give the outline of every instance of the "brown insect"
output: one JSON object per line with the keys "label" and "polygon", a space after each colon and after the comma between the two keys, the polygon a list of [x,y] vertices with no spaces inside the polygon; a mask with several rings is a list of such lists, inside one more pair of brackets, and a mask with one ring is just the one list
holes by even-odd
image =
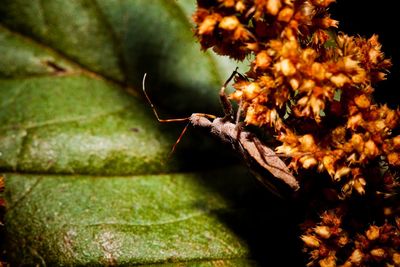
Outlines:
{"label": "brown insect", "polygon": [[294,190],[298,190],[300,187],[298,182],[284,162],[276,154],[273,150],[261,142],[253,133],[243,130],[242,123],[239,122],[240,112],[240,108],[235,117],[232,105],[225,93],[225,89],[229,83],[235,76],[239,74],[236,69],[221,88],[219,93],[220,99],[224,112],[225,116],[221,118],[209,114],[199,113],[194,113],[190,116],[185,118],[161,119],[145,90],[145,85],[146,73],[143,78],[143,92],[152,109],[154,114],[159,122],[188,122],[173,147],[171,152],[173,152],[190,124],[196,127],[208,128],[212,133],[223,141],[232,144],[233,148],[239,152],[256,178],[268,188],[276,194],[280,195],[274,182],[269,180],[266,176],[255,170],[254,165],[254,161],[262,169],[269,171],[274,177]]}

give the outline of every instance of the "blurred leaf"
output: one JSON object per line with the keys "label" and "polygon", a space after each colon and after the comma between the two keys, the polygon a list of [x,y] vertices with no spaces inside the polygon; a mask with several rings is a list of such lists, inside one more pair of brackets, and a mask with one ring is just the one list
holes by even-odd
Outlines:
{"label": "blurred leaf", "polygon": [[[220,160],[213,151],[205,162],[193,156],[185,159],[198,166],[196,172],[182,172],[188,169],[178,157],[166,159],[176,136],[169,128],[159,125],[141,94],[141,81],[144,73],[148,73],[149,90],[157,105],[172,113],[219,112],[218,89],[236,65],[226,59],[218,58],[213,54],[201,52],[192,35],[189,16],[194,8],[194,0],[59,0],[43,1],[3,0],[0,6],[0,170],[6,177],[6,198],[8,211],[5,218],[8,256],[11,263],[18,265],[107,265],[162,264],[166,266],[176,266],[187,261],[196,266],[254,266],[258,263],[250,259],[265,248],[255,251],[250,247],[267,236],[277,238],[280,232],[266,226],[266,221],[273,222],[275,218],[266,219],[264,210],[256,208],[260,201],[267,201],[260,194],[258,185],[241,169],[221,167],[219,171],[209,170],[206,161],[219,165]],[[284,252],[277,247],[266,253],[266,257],[280,257]],[[269,214],[286,217],[277,208]]]}

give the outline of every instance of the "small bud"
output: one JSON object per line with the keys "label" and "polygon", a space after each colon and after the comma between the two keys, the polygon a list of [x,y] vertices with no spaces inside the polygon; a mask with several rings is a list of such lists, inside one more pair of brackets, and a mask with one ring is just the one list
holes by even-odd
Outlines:
{"label": "small bud", "polygon": [[285,7],[279,12],[278,17],[278,21],[287,22],[289,22],[292,17],[294,12],[293,8],[287,7]]}
{"label": "small bud", "polygon": [[392,260],[393,258],[393,264],[394,262],[395,266],[400,266],[400,253],[393,253]]}
{"label": "small bud", "polygon": [[371,249],[370,253],[372,256],[378,259],[382,259],[385,255],[385,250],[381,248],[377,248],[372,250]]}
{"label": "small bud", "polygon": [[350,79],[345,75],[341,73],[340,74],[332,76],[330,79],[330,80],[335,86],[339,87],[339,88],[344,86],[344,85],[350,81]]}
{"label": "small bud", "polygon": [[310,156],[304,156],[299,159],[301,160],[299,160],[302,165],[302,166],[304,169],[308,169],[315,166],[318,162],[317,161],[314,157]]}
{"label": "small bud", "polygon": [[358,69],[359,68],[358,61],[351,59],[352,58],[348,56],[343,58],[343,66],[346,72],[351,72]]}
{"label": "small bud", "polygon": [[271,58],[268,55],[266,51],[260,51],[256,56],[256,58],[254,62],[255,68],[256,69],[261,68],[259,69],[264,70],[269,67],[271,62]]}
{"label": "small bud", "polygon": [[311,235],[304,235],[302,236],[301,237],[302,241],[306,244],[305,245],[311,248],[316,248],[320,246],[320,241],[315,237]]}
{"label": "small bud", "polygon": [[338,169],[335,174],[334,179],[336,181],[340,181],[341,179],[341,177],[348,175],[351,171],[351,169],[347,167],[343,167],[339,169]]}
{"label": "small bud", "polygon": [[242,2],[244,1],[238,1],[235,6],[235,8],[237,12],[241,13],[246,10],[246,7],[244,3]]}
{"label": "small bud", "polygon": [[300,91],[307,92],[312,91],[315,86],[315,82],[314,81],[309,79],[305,79],[302,84],[300,88],[299,89]]}
{"label": "small bud", "polygon": [[200,35],[206,34],[210,34],[214,31],[215,27],[216,24],[220,21],[221,17],[219,14],[213,14],[208,16],[200,23],[198,31],[199,36]]}
{"label": "small bud", "polygon": [[358,178],[354,180],[354,182],[353,186],[360,195],[363,195],[365,192],[365,188],[366,182],[364,178]]}
{"label": "small bud", "polygon": [[322,63],[314,62],[311,66],[311,70],[312,76],[318,80],[324,80],[325,78],[326,71]]}
{"label": "small bud", "polygon": [[383,214],[387,217],[391,216],[393,213],[393,209],[390,207],[384,207],[383,210]]}
{"label": "small bud", "polygon": [[362,125],[363,121],[362,115],[359,113],[356,114],[356,115],[349,117],[349,119],[347,121],[347,125],[346,127],[350,129],[355,130],[358,126]]}
{"label": "small bud", "polygon": [[350,239],[346,236],[341,236],[338,240],[337,242],[340,247],[343,247],[348,244],[349,240]]}
{"label": "small bud", "polygon": [[364,143],[363,138],[361,134],[353,134],[350,141],[354,149],[358,151],[358,152],[362,152],[364,147]]}
{"label": "small bud", "polygon": [[327,226],[316,226],[314,230],[317,235],[325,239],[328,239],[331,235],[331,231],[329,227]]}
{"label": "small bud", "polygon": [[394,152],[393,152],[389,154],[388,153],[387,157],[389,164],[393,165],[394,166],[400,166],[400,158],[398,153]]}
{"label": "small bud", "polygon": [[374,158],[379,154],[379,150],[375,143],[375,142],[370,139],[370,140],[367,141],[364,146],[364,151],[363,151],[366,156],[370,158]]}
{"label": "small bud", "polygon": [[283,75],[287,76],[291,76],[295,74],[296,73],[296,69],[292,62],[288,59],[283,59],[283,60],[275,64],[275,68],[283,73]]}
{"label": "small bud", "polygon": [[231,100],[232,99],[236,101],[240,101],[242,97],[243,93],[242,91],[238,90],[235,91],[229,96]]}
{"label": "small bud", "polygon": [[393,145],[395,149],[400,149],[400,135],[399,135],[393,138]]}
{"label": "small bud", "polygon": [[236,29],[240,24],[240,23],[236,16],[227,16],[222,19],[219,24],[219,28],[229,31],[232,31]]}
{"label": "small bud", "polygon": [[324,156],[322,161],[323,163],[323,165],[329,174],[329,175],[333,176],[335,172],[334,162],[335,163],[333,156],[329,155],[325,156]]}
{"label": "small bud", "polygon": [[327,16],[320,19],[316,19],[315,21],[318,25],[319,26],[323,28],[328,28],[332,27],[337,28],[339,24],[339,21],[332,19],[328,16]]}
{"label": "small bud", "polygon": [[379,229],[380,228],[374,225],[371,225],[367,231],[366,230],[366,235],[368,239],[372,241],[373,240],[377,240],[375,239],[379,238],[380,233]]}
{"label": "small bud", "polygon": [[299,86],[299,80],[298,80],[294,78],[291,78],[289,82],[293,90],[297,90]]}
{"label": "small bud", "polygon": [[354,100],[356,104],[359,108],[364,109],[369,108],[371,103],[370,102],[369,98],[364,94],[357,96]]}
{"label": "small bud", "polygon": [[267,12],[272,15],[275,16],[277,15],[282,5],[280,0],[268,0],[267,7]]}
{"label": "small bud", "polygon": [[224,6],[229,8],[234,6],[235,4],[235,0],[223,0],[223,4]]}
{"label": "small bud", "polygon": [[356,265],[361,263],[363,259],[364,255],[361,251],[362,250],[356,249],[355,249],[349,259],[351,263],[356,264]]}
{"label": "small bud", "polygon": [[320,267],[336,267],[336,258],[333,256],[329,256],[319,261],[319,263]]}
{"label": "small bud", "polygon": [[312,152],[316,150],[317,148],[316,143],[315,145],[314,137],[310,134],[306,134],[299,138],[299,142],[300,142],[302,147],[304,151]]}
{"label": "small bud", "polygon": [[301,106],[302,107],[306,106],[309,101],[309,97],[307,96],[305,96],[301,98],[297,101],[297,105]]}
{"label": "small bud", "polygon": [[256,97],[260,92],[260,88],[257,82],[251,82],[243,88],[243,94],[246,99],[252,99]]}
{"label": "small bud", "polygon": [[255,43],[246,43],[245,46],[246,44],[246,49],[253,51],[259,50],[258,49],[258,43],[254,42]]}
{"label": "small bud", "polygon": [[330,5],[331,3],[337,1],[335,0],[312,0],[312,3],[317,6],[322,7],[326,7]]}

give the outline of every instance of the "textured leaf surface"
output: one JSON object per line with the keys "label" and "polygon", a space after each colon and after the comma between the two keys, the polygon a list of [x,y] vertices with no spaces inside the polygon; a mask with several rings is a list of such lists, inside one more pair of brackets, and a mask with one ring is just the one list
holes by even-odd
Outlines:
{"label": "textured leaf surface", "polygon": [[[265,211],[256,207],[268,200],[262,196],[264,191],[240,169],[223,168],[218,171],[207,170],[221,161],[213,151],[202,161],[195,153],[183,160],[177,156],[172,159],[166,158],[176,138],[170,127],[158,124],[141,94],[141,80],[144,73],[148,73],[149,87],[157,105],[172,112],[215,112],[219,111],[217,94],[219,87],[235,66],[224,59],[218,59],[212,54],[202,53],[192,36],[189,17],[195,1],[143,0],[55,0],[47,1],[3,0],[0,6],[0,171],[6,175],[6,197],[8,210],[5,220],[9,261],[16,264],[37,265],[109,265],[158,264],[165,266],[179,266],[183,262],[196,266],[254,266],[258,263],[250,259],[262,254],[264,258],[279,257],[285,253],[278,247],[265,253],[264,248],[253,248],[267,238],[278,238],[279,232],[274,230],[276,217],[285,218],[278,208],[270,210],[271,218],[264,216]],[[206,148],[203,137],[193,143]]]}

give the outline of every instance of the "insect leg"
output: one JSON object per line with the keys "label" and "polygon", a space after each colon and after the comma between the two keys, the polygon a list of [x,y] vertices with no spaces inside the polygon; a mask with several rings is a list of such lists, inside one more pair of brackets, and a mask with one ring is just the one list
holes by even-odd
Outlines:
{"label": "insect leg", "polygon": [[222,105],[225,116],[224,115],[223,121],[233,121],[234,119],[234,113],[232,105],[227,96],[225,92],[227,86],[232,79],[238,74],[237,69],[239,68],[236,68],[231,75],[224,84],[221,88],[219,94],[221,105]]}
{"label": "insect leg", "polygon": [[176,122],[189,121],[189,119],[190,117],[183,118],[165,119],[161,119],[158,114],[156,109],[148,95],[147,95],[145,87],[145,81],[147,74],[146,72],[143,77],[142,84],[142,89],[145,96],[147,100],[150,105],[155,116],[159,122]]}

